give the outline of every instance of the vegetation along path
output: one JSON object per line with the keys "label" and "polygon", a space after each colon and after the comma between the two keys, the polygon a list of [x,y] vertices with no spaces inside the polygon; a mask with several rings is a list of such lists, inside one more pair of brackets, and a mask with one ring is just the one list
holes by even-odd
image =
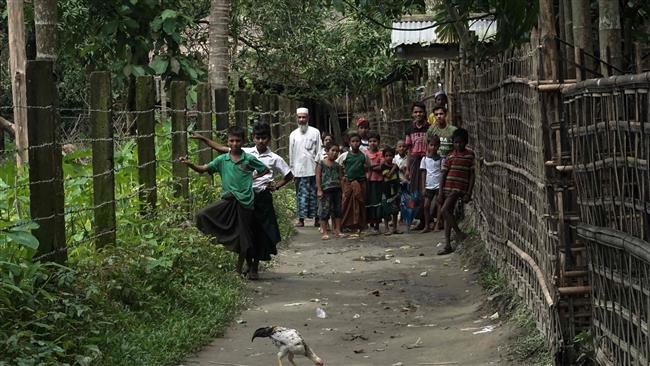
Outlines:
{"label": "vegetation along path", "polygon": [[[436,243],[442,240],[442,233],[367,236],[361,239],[341,239],[322,241],[315,228],[307,227],[300,230],[290,243],[278,256],[276,265],[261,274],[261,280],[250,284],[254,294],[249,306],[222,338],[216,339],[200,352],[184,361],[183,366],[214,365],[262,366],[275,365],[277,350],[267,338],[258,338],[251,344],[252,334],[258,327],[276,325],[298,329],[307,342],[327,365],[435,365],[470,365],[507,364],[505,346],[513,335],[509,326],[501,324],[501,319],[490,319],[491,311],[480,308],[485,298],[472,269],[464,268],[457,255],[436,256]],[[313,364],[307,359],[300,356],[294,360],[301,366]],[[325,319],[317,316],[318,307],[326,313]]]}

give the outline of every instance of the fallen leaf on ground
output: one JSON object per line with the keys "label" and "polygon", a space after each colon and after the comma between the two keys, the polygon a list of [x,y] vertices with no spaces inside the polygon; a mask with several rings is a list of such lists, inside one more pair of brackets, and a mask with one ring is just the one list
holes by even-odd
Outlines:
{"label": "fallen leaf on ground", "polygon": [[304,304],[305,303],[299,302],[295,302],[297,303],[292,303],[284,304],[284,307],[289,307],[300,306]]}
{"label": "fallen leaf on ground", "polygon": [[415,342],[415,343],[407,345],[403,345],[404,348],[408,349],[412,349],[421,347],[422,343],[422,342],[421,338],[418,338]]}

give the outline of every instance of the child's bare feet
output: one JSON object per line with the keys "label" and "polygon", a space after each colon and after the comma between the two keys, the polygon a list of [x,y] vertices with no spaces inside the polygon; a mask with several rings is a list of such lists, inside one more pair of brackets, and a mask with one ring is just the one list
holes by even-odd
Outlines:
{"label": "child's bare feet", "polygon": [[429,226],[427,225],[425,228],[420,231],[420,233],[424,234],[427,233],[431,232],[431,230]]}

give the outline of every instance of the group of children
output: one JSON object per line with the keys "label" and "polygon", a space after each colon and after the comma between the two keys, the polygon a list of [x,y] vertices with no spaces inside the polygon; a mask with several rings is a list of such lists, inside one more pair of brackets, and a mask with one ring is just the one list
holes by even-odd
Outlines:
{"label": "group of children", "polygon": [[[466,238],[457,225],[454,210],[460,201],[470,201],[474,178],[473,173],[474,155],[466,146],[468,139],[468,132],[462,128],[454,129],[450,136],[445,136],[445,141],[449,141],[449,150],[444,158],[438,153],[441,146],[441,135],[423,133],[419,135],[425,141],[414,141],[413,135],[397,142],[395,148],[388,146],[380,147],[381,140],[379,134],[368,130],[368,120],[361,118],[357,121],[357,132],[350,134],[346,152],[327,134],[323,136],[323,155],[316,171],[316,182],[319,201],[319,220],[322,239],[329,239],[328,220],[336,237],[343,237],[344,228],[353,232],[349,236],[357,236],[368,227],[373,234],[380,234],[380,224],[384,221],[384,235],[399,234],[398,215],[406,202],[419,209],[417,215],[420,220],[418,227],[424,233],[437,229],[445,229],[445,246],[438,254],[447,254],[453,251],[450,240],[451,230],[455,230],[457,241]],[[425,154],[416,161],[409,156],[409,149],[414,154],[414,144],[426,146]],[[410,174],[408,166],[414,162],[419,174]],[[411,107],[415,110],[424,108],[420,102]],[[426,132],[430,130],[429,126],[421,126],[422,131]],[[410,200],[402,198],[406,195]]]}
{"label": "group of children", "polygon": [[[398,234],[398,216],[405,203],[404,196],[411,196],[410,208],[420,207],[420,227],[424,233],[444,225],[446,246],[439,255],[453,252],[450,242],[451,231],[455,230],[457,240],[463,240],[465,235],[459,228],[453,213],[457,202],[470,200],[474,179],[474,155],[466,146],[468,139],[467,130],[455,129],[452,135],[443,137],[454,148],[446,157],[440,156],[441,137],[436,134],[417,133],[408,135],[405,140],[398,141],[395,148],[388,146],[380,147],[380,135],[369,130],[368,121],[361,117],[357,122],[357,131],[349,136],[347,147],[339,146],[329,134],[323,137],[324,147],[316,168],[316,181],[318,201],[318,214],[322,239],[329,239],[330,219],[333,235],[344,238],[343,229],[352,231],[350,237],[356,237],[369,227],[372,233],[379,234],[382,221],[385,235]],[[196,165],[183,156],[180,161],[196,172],[221,175],[221,200],[200,210],[196,217],[197,227],[229,250],[239,254],[236,271],[242,274],[244,261],[248,264],[247,272],[250,279],[258,279],[259,260],[268,260],[277,252],[276,245],[281,239],[271,193],[293,180],[292,171],[283,159],[268,148],[271,136],[270,126],[266,123],[256,123],[253,129],[254,148],[242,148],[245,138],[244,128],[234,126],[227,130],[227,147],[193,132],[192,137],[223,153],[208,164]],[[414,131],[432,131],[421,124],[425,115],[424,104],[415,103],[412,108],[414,119]],[[274,182],[273,175],[281,175],[281,180]],[[426,155],[421,153],[426,145]]]}

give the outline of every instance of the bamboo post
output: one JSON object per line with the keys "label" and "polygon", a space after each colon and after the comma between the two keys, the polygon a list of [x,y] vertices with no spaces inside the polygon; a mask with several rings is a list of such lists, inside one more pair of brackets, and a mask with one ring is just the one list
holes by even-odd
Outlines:
{"label": "bamboo post", "polygon": [[65,230],[63,173],[62,166],[62,150],[57,138],[57,130],[59,122],[57,108],[57,93],[53,69],[53,62],[49,60],[27,61],[26,68],[26,92],[29,149],[30,212],[31,218],[40,226],[34,230],[34,236],[40,241],[36,256],[63,263],[67,260]]}
{"label": "bamboo post", "polygon": [[270,125],[271,123],[271,117],[270,117],[272,112],[270,109],[270,105],[271,101],[270,100],[271,96],[268,94],[262,94],[260,97],[260,109],[261,113],[260,116],[259,121],[262,122],[266,123]]}
{"label": "bamboo post", "polygon": [[639,74],[643,72],[643,66],[642,68],[643,60],[642,56],[641,47],[642,47],[640,42],[634,42],[634,46],[635,64],[635,71],[638,75]]}
{"label": "bamboo post", "polygon": [[8,41],[10,57],[10,75],[12,96],[16,151],[16,158],[17,166],[21,166],[28,162],[28,140],[27,111],[24,107],[27,105],[26,98],[26,58],[25,43],[24,0],[7,0]]}
{"label": "bamboo post", "polygon": [[288,132],[291,121],[292,116],[291,111],[291,100],[285,97],[280,97],[279,103],[280,115],[279,123],[280,125],[279,129],[280,133],[277,137],[278,139],[278,154],[282,155],[283,157],[288,158],[288,152],[289,154],[288,145]]}
{"label": "bamboo post", "polygon": [[216,125],[215,127],[218,132],[224,131],[230,126],[229,119],[229,92],[227,88],[218,88],[214,90],[214,102],[215,100],[214,110],[216,117]]}
{"label": "bamboo post", "polygon": [[154,213],[156,206],[157,198],[156,175],[155,138],[155,124],[154,120],[155,96],[153,77],[149,76],[138,76],[136,80],[135,102],[136,112],[136,117],[139,179],[140,189],[139,187],[140,210],[142,215],[146,215]]}
{"label": "bamboo post", "polygon": [[110,72],[93,72],[90,77],[90,109],[92,147],[93,183],[94,227],[96,238],[95,245],[97,249],[116,244],[115,186],[114,175],[114,155],[112,114],[111,110],[112,104],[112,95]]}
{"label": "bamboo post", "polygon": [[[206,83],[202,83],[197,86],[197,101],[198,117],[197,126],[200,134],[210,139],[213,139],[212,128],[212,115],[210,105],[211,98],[210,97],[210,86]],[[213,157],[211,148],[201,141],[199,142],[198,163],[200,165],[207,164],[212,161]],[[211,175],[207,176],[211,179]]]}
{"label": "bamboo post", "polygon": [[187,155],[187,138],[186,115],[186,83],[183,81],[173,81],[170,88],[171,92],[172,120],[172,174],[174,181],[174,189],[176,197],[182,197],[188,200],[189,194],[188,166],[179,161],[179,158]]}
{"label": "bamboo post", "polygon": [[272,113],[268,116],[270,117],[269,122],[271,126],[272,138],[272,149],[277,152],[279,147],[280,127],[280,121],[281,115],[279,109],[279,95],[269,95],[269,112]]}
{"label": "bamboo post", "polygon": [[257,115],[254,122],[256,122],[260,120],[260,116],[261,116],[259,112],[261,112],[261,94],[257,93],[252,93],[250,96],[250,111],[256,115]]}
{"label": "bamboo post", "polygon": [[236,126],[243,127],[241,128],[247,129],[248,123],[248,101],[249,97],[247,92],[243,90],[239,90],[235,92],[235,114]]}

